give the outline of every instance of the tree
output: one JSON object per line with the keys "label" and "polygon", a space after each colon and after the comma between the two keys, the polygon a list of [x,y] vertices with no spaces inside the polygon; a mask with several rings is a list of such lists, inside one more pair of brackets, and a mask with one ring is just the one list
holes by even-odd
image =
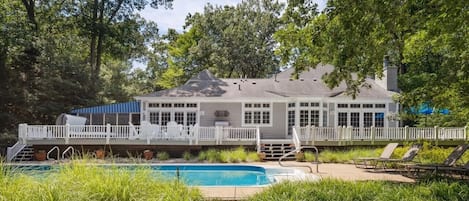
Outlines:
{"label": "tree", "polygon": [[279,26],[279,18],[283,5],[279,3],[265,0],[261,1],[250,0],[244,1],[236,6],[227,6],[221,7],[207,4],[203,14],[197,13],[186,18],[186,26],[189,30],[178,36],[174,43],[170,43],[168,53],[169,51],[168,69],[163,75],[159,82],[165,88],[179,85],[201,70],[208,69],[220,77],[248,77],[253,78],[264,77],[278,70],[279,66],[279,62],[277,57],[274,53],[276,43],[273,39],[273,35]]}
{"label": "tree", "polygon": [[[366,86],[365,77],[382,77],[382,63],[385,56],[390,58],[391,64],[399,68],[399,86],[402,92],[398,99],[403,106],[407,108],[418,106],[423,103],[430,103],[434,106],[441,108],[449,108],[455,111],[459,111],[458,107],[463,106],[467,108],[467,102],[459,100],[465,96],[457,94],[467,90],[464,86],[467,82],[467,47],[468,30],[467,25],[467,7],[464,3],[456,2],[446,2],[429,0],[423,1],[369,1],[329,0],[326,10],[312,17],[315,13],[304,14],[305,1],[289,1],[287,10],[294,12],[285,12],[284,19],[294,19],[287,21],[284,28],[278,31],[275,36],[280,44],[278,54],[282,57],[282,62],[291,64],[295,69],[297,73],[321,63],[327,63],[335,66],[334,71],[322,77],[326,84],[332,88],[343,82],[347,83],[347,94],[354,96],[359,91],[361,87]],[[295,20],[299,16],[306,16],[311,20],[307,22]],[[458,103],[447,104],[448,99]],[[459,117],[468,118],[461,113]]]}

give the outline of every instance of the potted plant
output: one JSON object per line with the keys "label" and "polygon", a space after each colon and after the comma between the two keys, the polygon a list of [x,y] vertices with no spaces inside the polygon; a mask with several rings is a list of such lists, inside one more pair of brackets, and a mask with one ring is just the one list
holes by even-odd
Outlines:
{"label": "potted plant", "polygon": [[34,156],[37,161],[42,161],[46,160],[46,154],[45,150],[38,150],[38,151],[34,153]]}
{"label": "potted plant", "polygon": [[97,159],[104,159],[105,155],[105,151],[102,149],[97,149],[99,150],[95,150],[95,154]]}
{"label": "potted plant", "polygon": [[261,153],[257,153],[259,160],[260,162],[261,160],[261,162],[265,160],[266,156],[266,153],[264,152],[259,152]]}
{"label": "potted plant", "polygon": [[297,162],[301,162],[305,161],[305,159],[304,152],[300,151],[295,154],[295,158]]}
{"label": "potted plant", "polygon": [[148,150],[144,150],[143,155],[145,160],[151,160],[153,157],[153,153],[154,155],[153,151],[146,149]]}

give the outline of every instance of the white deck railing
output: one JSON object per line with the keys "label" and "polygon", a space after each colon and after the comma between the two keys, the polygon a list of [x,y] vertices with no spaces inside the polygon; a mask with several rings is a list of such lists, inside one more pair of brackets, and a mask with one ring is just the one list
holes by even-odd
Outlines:
{"label": "white deck railing", "polygon": [[[186,141],[190,145],[194,144],[196,145],[202,142],[213,142],[218,145],[228,142],[253,142],[253,144],[260,144],[260,133],[258,128],[207,127],[176,125],[178,126],[160,126],[147,123],[139,126],[129,125],[31,125],[21,124],[19,127],[19,138],[23,145],[32,140],[64,140],[64,144],[69,144],[71,140],[76,139],[90,140],[97,139],[105,139],[107,144],[114,141],[122,142],[122,140],[144,140],[149,144],[156,141]],[[469,140],[469,138],[466,127],[454,128],[455,127],[447,128],[442,127],[422,128],[406,127],[392,128],[372,127],[364,128],[342,127],[295,127],[294,131],[295,137],[297,142],[334,141],[338,142],[347,141],[406,141],[429,140]]]}
{"label": "white deck railing", "polygon": [[184,126],[180,125],[172,126],[161,126],[147,123],[137,126],[131,124],[127,125],[38,125],[31,125],[21,124],[19,131],[19,138],[23,144],[27,144],[27,141],[34,140],[64,140],[65,144],[69,144],[72,139],[84,139],[88,140],[97,139],[105,139],[107,143],[117,140],[146,140],[149,145],[153,141],[186,141],[190,144],[199,144],[199,142],[214,142],[220,144],[225,141],[243,141],[256,143],[257,138],[260,134],[257,128],[243,128]]}
{"label": "white deck railing", "polygon": [[308,126],[299,128],[297,134],[302,141],[380,141],[405,141],[428,140],[469,140],[469,137],[467,131],[467,127],[452,128],[438,127],[427,128],[405,127],[372,127],[364,128],[342,127],[310,127]]}

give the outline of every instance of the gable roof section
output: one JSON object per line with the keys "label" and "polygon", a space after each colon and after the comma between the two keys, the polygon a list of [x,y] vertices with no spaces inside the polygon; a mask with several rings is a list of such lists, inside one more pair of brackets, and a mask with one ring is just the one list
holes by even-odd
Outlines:
{"label": "gable roof section", "polygon": [[[347,96],[343,93],[347,87],[344,83],[333,89],[329,89],[323,82],[321,78],[324,73],[333,71],[333,66],[329,65],[318,65],[317,69],[311,69],[300,74],[300,79],[294,80],[290,79],[291,75],[295,69],[288,69],[269,79],[221,79],[217,78],[207,70],[201,72],[189,80],[183,85],[175,88],[159,91],[144,95],[138,96],[135,98],[146,97],[209,97],[232,98],[266,98],[309,97],[324,97],[337,98]],[[389,92],[375,84],[373,79],[366,79],[371,88],[362,88],[356,98],[390,98],[394,92]]]}

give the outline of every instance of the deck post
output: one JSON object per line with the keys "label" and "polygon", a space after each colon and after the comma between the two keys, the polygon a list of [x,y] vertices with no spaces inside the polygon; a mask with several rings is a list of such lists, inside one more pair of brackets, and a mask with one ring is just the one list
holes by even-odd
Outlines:
{"label": "deck post", "polygon": [[437,147],[438,145],[439,135],[438,130],[439,132],[438,126],[434,126],[434,130],[433,130],[435,138],[435,143]]}
{"label": "deck post", "polygon": [[222,135],[222,130],[220,126],[216,126],[215,129],[215,135],[216,145],[220,145],[222,140],[221,141]]}
{"label": "deck post", "polygon": [[195,144],[198,145],[199,143],[199,138],[200,128],[197,124],[194,128],[194,130]]}
{"label": "deck post", "polygon": [[375,134],[376,136],[375,127],[373,126],[371,126],[370,129],[371,140],[371,144],[374,145],[375,141]]}
{"label": "deck post", "polygon": [[67,123],[65,126],[65,144],[69,144],[70,132],[70,124]]}
{"label": "deck post", "polygon": [[467,136],[467,126],[464,126],[464,132],[463,130],[464,134],[464,138],[467,142],[469,140],[469,136]]}
{"label": "deck post", "polygon": [[315,143],[315,139],[317,134],[316,129],[317,131],[316,126],[313,125],[309,130],[310,131],[309,134],[309,138],[307,138],[311,140],[311,145],[314,145]]}
{"label": "deck post", "polygon": [[28,125],[25,123],[19,125],[18,133],[19,133],[18,135],[21,140],[22,138],[22,143],[25,144],[27,143],[27,129]]}
{"label": "deck post", "polygon": [[[306,141],[305,139],[306,143],[308,143],[308,142],[311,138],[311,130],[312,126],[308,125],[306,127],[306,131],[305,135]],[[301,141],[301,138],[300,139]]]}
{"label": "deck post", "polygon": [[353,145],[353,138],[354,140],[353,135],[353,127],[352,126],[348,126],[346,127],[347,135],[350,136],[350,144]]}
{"label": "deck post", "polygon": [[106,144],[109,144],[110,142],[110,124],[106,124]]}
{"label": "deck post", "polygon": [[409,139],[409,128],[410,127],[406,126],[404,128],[404,141],[406,141],[406,143]]}

